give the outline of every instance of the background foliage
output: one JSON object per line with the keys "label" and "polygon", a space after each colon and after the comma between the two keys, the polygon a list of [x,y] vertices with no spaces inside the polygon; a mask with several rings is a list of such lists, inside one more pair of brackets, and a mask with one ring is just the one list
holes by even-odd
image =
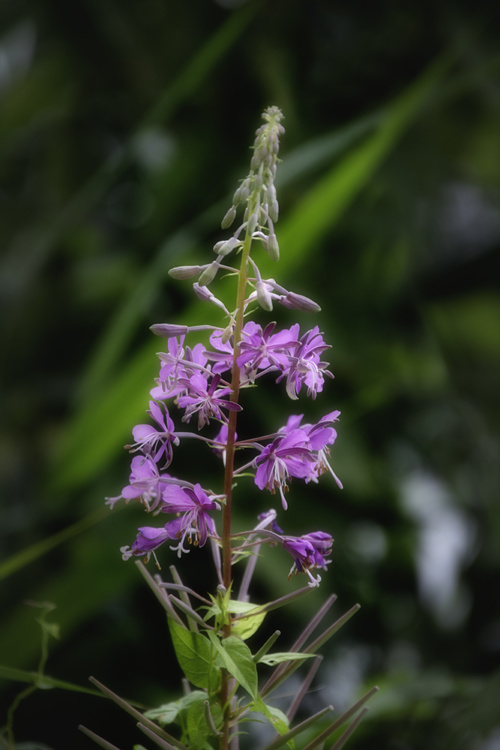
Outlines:
{"label": "background foliage", "polygon": [[[500,618],[497,590],[500,563],[499,456],[500,297],[499,284],[500,101],[498,35],[500,10],[493,4],[303,0],[230,2],[153,0],[62,3],[57,0],[3,0],[0,39],[0,152],[2,404],[0,466],[2,481],[0,663],[19,670],[36,670],[40,655],[39,612],[25,602],[54,602],[48,621],[60,624],[60,640],[52,640],[46,674],[87,687],[90,673],[120,693],[150,706],[169,697],[179,677],[162,615],[134,566],[120,561],[119,546],[130,543],[142,518],[134,508],[103,510],[103,496],[118,494],[127,480],[127,457],[121,449],[145,411],[159,347],[147,330],[153,322],[193,321],[200,312],[187,285],[166,277],[170,266],[206,260],[222,233],[217,229],[238,179],[246,175],[249,145],[264,106],[278,104],[287,116],[279,186],[281,263],[270,270],[283,284],[317,299],[324,309],[318,322],[333,346],[330,357],[336,377],[320,404],[298,406],[312,416],[339,407],[343,414],[333,461],[346,489],[293,487],[293,532],[329,529],[336,539],[333,565],[319,594],[338,593],[337,615],[359,601],[363,608],[333,641],[311,703],[333,702],[340,709],[368,685],[381,684],[368,717],[348,746],[355,748],[496,750],[500,745],[498,710]],[[75,728],[83,722],[123,747],[131,747],[133,725],[103,699],[55,688],[30,694],[15,713],[16,738],[63,750],[90,746]],[[260,388],[253,418],[265,432],[284,422],[289,404]],[[260,597],[278,596],[286,582],[286,563],[277,555],[261,566]],[[265,499],[243,483],[242,524],[267,507]],[[2,680],[2,716],[23,685],[20,681]],[[289,621],[288,646],[305,618],[299,606]],[[189,575],[203,583],[206,568],[192,552]],[[179,473],[188,472],[193,456],[181,453]],[[199,466],[202,476],[214,470],[209,461]]]}

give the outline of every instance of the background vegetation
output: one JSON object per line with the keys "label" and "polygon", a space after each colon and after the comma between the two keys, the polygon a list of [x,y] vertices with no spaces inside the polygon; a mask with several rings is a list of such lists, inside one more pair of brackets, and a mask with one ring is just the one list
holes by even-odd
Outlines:
{"label": "background vegetation", "polygon": [[[208,258],[230,195],[247,170],[249,146],[264,106],[278,104],[287,116],[279,181],[281,266],[268,270],[285,284],[318,300],[323,309],[318,322],[332,344],[331,361],[336,377],[322,401],[298,406],[312,416],[339,407],[343,415],[332,461],[346,488],[341,493],[326,481],[312,490],[293,486],[293,522],[297,532],[325,528],[335,535],[334,561],[316,601],[333,589],[338,616],[359,600],[363,608],[333,641],[311,701],[342,706],[374,682],[382,686],[350,748],[499,750],[500,745],[499,692],[500,611],[498,593],[500,558],[499,456],[500,378],[500,98],[499,7],[493,3],[295,0],[189,0],[104,0],[3,0],[0,36],[1,395],[0,470],[2,479],[0,677],[14,676],[5,667],[35,671],[40,658],[40,611],[26,602],[54,602],[48,621],[60,624],[60,640],[52,639],[46,674],[87,687],[90,673],[120,693],[148,705],[169,698],[179,676],[167,638],[163,615],[133,565],[121,562],[118,548],[131,541],[142,518],[137,509],[104,510],[103,497],[118,494],[128,478],[128,456],[121,450],[146,408],[159,343],[147,331],[152,322],[192,321],[198,313],[188,286],[168,279],[167,268]],[[36,691],[24,700],[13,717],[17,742],[63,750],[90,747],[75,727],[83,722],[123,748],[135,741],[132,722],[104,700],[56,688]],[[283,423],[290,404],[263,389],[253,411],[259,428]],[[261,567],[259,596],[268,600],[286,585],[286,564],[278,554]],[[0,725],[23,683],[2,680]],[[246,486],[242,522],[264,509],[266,500]],[[284,637],[291,641],[306,617],[300,606],[290,617]],[[203,581],[205,566],[193,552],[188,575]],[[183,454],[178,472],[187,471],[193,456]]]}

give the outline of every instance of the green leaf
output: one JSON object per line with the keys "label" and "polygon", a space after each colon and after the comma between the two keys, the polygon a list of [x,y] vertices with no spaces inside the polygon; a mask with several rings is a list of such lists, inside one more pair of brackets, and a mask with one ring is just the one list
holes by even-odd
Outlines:
{"label": "green leaf", "polygon": [[[265,703],[259,696],[250,710],[261,713],[267,718],[274,728],[280,735],[284,735],[289,729],[289,719],[280,709]],[[288,744],[292,749],[294,745],[292,740]]]}
{"label": "green leaf", "polygon": [[208,634],[211,641],[217,650],[221,658],[223,665],[228,671],[249,694],[255,701],[257,698],[257,672],[251,651],[241,639],[235,636],[230,636],[220,641],[211,631]]}
{"label": "green leaf", "polygon": [[189,681],[197,687],[204,688],[212,692],[217,691],[220,681],[220,671],[215,664],[213,649],[208,639],[200,634],[186,629],[169,618],[168,623],[175,652],[182,670]]}
{"label": "green leaf", "polygon": [[145,712],[145,716],[157,722],[162,726],[169,724],[174,722],[181,711],[188,709],[193,703],[202,702],[208,699],[208,694],[204,691],[197,690],[192,692],[178,700],[165,704],[157,708]]}
{"label": "green leaf", "polygon": [[234,634],[243,640],[247,639],[257,631],[264,619],[266,613],[262,611],[262,608],[249,602],[242,602],[235,600],[230,600],[228,608],[229,612],[233,614],[246,615],[234,620],[232,624],[232,630]]}
{"label": "green leaf", "polygon": [[259,659],[259,663],[263,663],[270,666],[274,666],[283,662],[302,660],[310,658],[314,656],[313,654],[308,654],[297,652],[275,652],[277,653],[267,654],[263,656]]}
{"label": "green leaf", "polygon": [[[191,705],[187,712],[186,719],[186,730],[188,737],[187,745],[194,750],[200,748],[206,748],[210,750],[212,746],[208,743],[208,738],[213,737],[213,731],[207,719],[205,703],[207,699],[206,696],[203,701],[199,701]],[[217,729],[222,725],[223,718],[222,709],[216,704],[211,707],[212,718]]]}

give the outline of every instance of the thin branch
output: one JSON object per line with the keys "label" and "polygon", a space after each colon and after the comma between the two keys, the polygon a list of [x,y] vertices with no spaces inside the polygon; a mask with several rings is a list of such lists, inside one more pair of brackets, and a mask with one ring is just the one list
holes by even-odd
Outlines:
{"label": "thin branch", "polygon": [[77,726],[80,731],[91,739],[97,744],[105,750],[121,750],[116,746],[109,742],[92,731],[82,725]]}
{"label": "thin branch", "polygon": [[141,561],[136,561],[136,565],[138,566],[139,570],[146,581],[146,582],[166,611],[168,617],[170,617],[175,620],[178,624],[184,627],[184,623],[175,610],[171,602],[168,592],[161,588],[155,581]]}
{"label": "thin branch", "polygon": [[167,742],[169,742],[179,750],[188,750],[185,745],[159,727],[132,706],[126,701],[93,677],[88,678],[97,688],[138,721],[155,732]]}
{"label": "thin branch", "polygon": [[292,722],[296,712],[297,711],[313,680],[323,659],[322,655],[318,655],[314,660],[307,674],[304,679],[300,690],[294,699],[287,713],[287,716],[290,722]]}

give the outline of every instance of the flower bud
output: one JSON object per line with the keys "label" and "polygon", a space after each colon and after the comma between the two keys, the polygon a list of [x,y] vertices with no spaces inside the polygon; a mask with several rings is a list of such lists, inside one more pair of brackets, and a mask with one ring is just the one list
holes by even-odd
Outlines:
{"label": "flower bud", "polygon": [[177,280],[185,280],[193,277],[198,275],[201,270],[201,266],[178,266],[180,267],[175,267],[169,270],[168,273],[171,277]]}
{"label": "flower bud", "polygon": [[236,237],[232,237],[226,241],[218,242],[213,248],[216,253],[221,256],[225,256],[231,253],[237,246],[243,243]]}
{"label": "flower bud", "polygon": [[272,297],[267,286],[263,281],[258,281],[256,287],[257,301],[262,308],[267,311],[271,312],[273,308]]}
{"label": "flower bud", "polygon": [[268,210],[269,214],[270,217],[273,222],[277,222],[279,217],[279,205],[277,200],[274,200],[273,202],[269,204]]}
{"label": "flower bud", "polygon": [[286,296],[279,298],[282,305],[290,309],[294,309],[305,312],[319,312],[321,309],[319,305],[311,299],[305,296],[292,292],[288,292]]}
{"label": "flower bud", "polygon": [[197,297],[203,301],[211,301],[214,296],[206,286],[200,284],[195,282],[193,286],[194,291]]}
{"label": "flower bud", "polygon": [[268,238],[267,242],[267,246],[266,248],[269,255],[272,260],[277,261],[279,260],[279,247],[275,233],[271,233]]}
{"label": "flower bud", "polygon": [[169,338],[177,336],[187,335],[189,332],[189,328],[183,325],[169,324],[154,324],[149,328],[154,334],[162,337]]}
{"label": "flower bud", "polygon": [[276,193],[276,189],[273,183],[272,183],[267,186],[267,201],[269,205],[272,205],[276,199],[277,198]]}
{"label": "flower bud", "polygon": [[218,262],[213,262],[204,269],[200,276],[198,280],[198,284],[202,287],[208,286],[214,279],[217,274],[218,270]]}
{"label": "flower bud", "polygon": [[234,324],[232,321],[224,330],[221,337],[221,341],[223,344],[227,343],[230,339],[234,332]]}
{"label": "flower bud", "polygon": [[221,229],[226,229],[230,227],[234,221],[236,214],[236,209],[234,204],[227,212],[223,218],[221,224]]}
{"label": "flower bud", "polygon": [[246,202],[249,196],[249,190],[248,179],[245,179],[235,192],[233,198],[233,206],[236,206]]}

